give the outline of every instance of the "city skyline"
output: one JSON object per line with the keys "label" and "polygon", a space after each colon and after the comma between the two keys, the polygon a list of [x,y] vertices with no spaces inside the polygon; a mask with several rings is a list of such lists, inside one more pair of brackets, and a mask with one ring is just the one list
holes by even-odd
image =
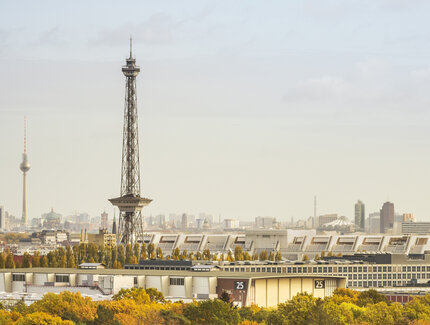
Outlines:
{"label": "city skyline", "polygon": [[[318,196],[318,214],[335,212],[353,219],[354,204],[359,197],[366,205],[367,212],[379,211],[385,201],[394,201],[397,212],[412,212],[419,220],[430,221],[426,201],[427,167],[430,157],[423,149],[430,138],[427,89],[430,85],[430,51],[426,39],[425,13],[430,4],[414,1],[414,6],[386,1],[367,2],[365,10],[341,1],[324,8],[313,2],[324,14],[305,6],[299,17],[294,18],[288,9],[299,5],[274,2],[264,7],[255,2],[245,5],[208,2],[185,12],[162,4],[136,5],[139,10],[126,20],[116,13],[126,9],[111,5],[100,9],[115,23],[90,15],[96,4],[88,5],[79,28],[66,14],[68,7],[54,6],[59,14],[43,13],[48,3],[37,5],[28,2],[25,11],[17,10],[12,2],[0,4],[0,69],[0,85],[4,91],[0,104],[1,174],[0,205],[19,218],[22,205],[22,175],[17,169],[22,151],[22,117],[28,115],[32,171],[28,176],[28,213],[30,218],[38,217],[52,207],[66,215],[78,209],[96,215],[109,208],[108,198],[117,195],[120,165],[123,83],[118,68],[127,54],[125,48],[131,33],[135,40],[135,54],[142,68],[142,78],[138,80],[141,139],[143,196],[149,192],[154,201],[144,215],[174,212],[207,213],[250,220],[257,216],[273,216],[280,220],[313,216],[313,195]],[[327,11],[339,18],[343,31],[327,21]],[[257,28],[264,12],[274,15],[273,21]],[[43,23],[34,21],[33,14],[47,16]],[[316,28],[324,35],[324,44],[313,32]],[[243,11],[243,21],[236,21],[233,15]],[[313,19],[311,29],[300,22]],[[409,22],[401,28],[395,25],[398,20]],[[362,19],[366,14],[371,18],[363,25]],[[348,40],[348,35],[354,35],[354,42]],[[380,31],[381,24],[389,27]],[[75,9],[85,7],[82,2]]]}

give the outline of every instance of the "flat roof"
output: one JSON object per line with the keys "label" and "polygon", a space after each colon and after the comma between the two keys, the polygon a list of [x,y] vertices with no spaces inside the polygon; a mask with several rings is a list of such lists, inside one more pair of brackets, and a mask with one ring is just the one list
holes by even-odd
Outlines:
{"label": "flat roof", "polygon": [[246,278],[250,279],[269,278],[304,278],[345,279],[346,277],[341,276],[312,274],[304,275],[280,273],[254,272],[226,272],[221,270],[217,271],[200,272],[192,271],[154,270],[141,270],[119,269],[82,269],[60,268],[18,268],[14,269],[0,269],[0,273],[43,273],[50,274],[48,273],[61,274],[86,274],[109,275],[122,275],[137,276],[141,275],[156,276],[188,276],[205,277],[210,276],[224,278],[236,278],[241,279]]}

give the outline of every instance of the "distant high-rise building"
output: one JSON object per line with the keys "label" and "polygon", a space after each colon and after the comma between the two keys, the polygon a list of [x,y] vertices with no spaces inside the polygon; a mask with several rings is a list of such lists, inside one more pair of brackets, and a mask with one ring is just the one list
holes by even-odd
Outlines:
{"label": "distant high-rise building", "polygon": [[385,234],[388,230],[393,228],[394,224],[394,204],[390,202],[385,202],[382,207],[380,211],[380,232]]}
{"label": "distant high-rise building", "polygon": [[185,214],[182,214],[181,227],[183,229],[184,229],[188,228],[189,224],[189,222],[187,214],[183,213]]}
{"label": "distant high-rise building", "polygon": [[358,201],[355,205],[355,225],[361,229],[363,229],[364,231],[365,223],[365,206],[363,202],[359,200]]}
{"label": "distant high-rise building", "polygon": [[415,222],[415,219],[413,214],[411,213],[406,213],[404,214],[403,215],[403,220],[401,221],[406,222]]}
{"label": "distant high-rise building", "polygon": [[116,222],[115,209],[114,212],[113,220],[112,229],[112,234],[116,234],[117,232],[116,226]]}
{"label": "distant high-rise building", "polygon": [[338,219],[339,218],[337,214],[327,214],[319,216],[319,223],[318,221],[319,226],[321,226],[327,223],[329,223]]}
{"label": "distant high-rise building", "polygon": [[3,229],[4,230],[6,226],[5,219],[5,211],[3,206],[0,206],[0,229]]}
{"label": "distant high-rise building", "polygon": [[101,228],[104,229],[108,229],[108,213],[107,213],[104,211],[101,215]]}
{"label": "distant high-rise building", "polygon": [[255,224],[256,228],[272,228],[273,226],[276,222],[276,218],[272,217],[260,217],[260,216],[255,218]]}

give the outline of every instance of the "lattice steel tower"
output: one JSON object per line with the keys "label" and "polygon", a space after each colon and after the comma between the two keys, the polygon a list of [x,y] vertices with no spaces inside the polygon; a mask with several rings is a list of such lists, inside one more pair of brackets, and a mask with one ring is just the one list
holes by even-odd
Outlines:
{"label": "lattice steel tower", "polygon": [[114,205],[118,207],[120,211],[119,221],[117,233],[117,240],[118,244],[133,244],[139,241],[143,241],[143,218],[141,214],[142,208],[150,203],[151,200],[140,196],[140,177],[139,154],[138,129],[137,99],[136,94],[136,78],[140,71],[140,67],[136,65],[136,61],[132,54],[132,41],[130,38],[130,56],[126,60],[126,65],[122,67],[122,71],[126,78],[124,118],[123,139],[122,162],[121,182],[120,197],[108,200]]}

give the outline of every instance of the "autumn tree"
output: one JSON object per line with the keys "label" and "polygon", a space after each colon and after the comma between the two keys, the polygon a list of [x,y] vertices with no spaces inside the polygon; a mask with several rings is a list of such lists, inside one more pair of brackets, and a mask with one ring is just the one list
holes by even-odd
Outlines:
{"label": "autumn tree", "polygon": [[130,243],[127,243],[126,245],[125,260],[125,264],[129,264],[131,263],[132,255],[133,257],[133,252],[132,247]]}
{"label": "autumn tree", "polygon": [[40,267],[40,255],[38,251],[35,251],[32,258],[32,266],[35,267]]}
{"label": "autumn tree", "polygon": [[125,263],[125,258],[124,247],[123,245],[119,245],[118,248],[118,256],[117,260],[122,264],[120,265],[124,265]]}
{"label": "autumn tree", "polygon": [[15,263],[14,262],[13,255],[12,253],[8,253],[6,259],[5,264],[5,268],[10,269],[16,268],[15,267]]}
{"label": "autumn tree", "polygon": [[163,253],[161,247],[157,247],[156,252],[156,258],[159,259],[163,259],[164,257],[163,258]]}
{"label": "autumn tree", "polygon": [[48,267],[48,260],[46,255],[43,255],[40,259],[40,267]]}
{"label": "autumn tree", "polygon": [[140,244],[137,242],[136,242],[133,247],[133,255],[135,255],[137,257],[141,256],[140,255]]}
{"label": "autumn tree", "polygon": [[210,250],[208,249],[206,249],[203,251],[203,255],[202,256],[203,260],[209,261],[211,256]]}
{"label": "autumn tree", "polygon": [[57,267],[57,258],[53,251],[52,251],[47,254],[48,263],[49,267],[55,267],[53,268]]}
{"label": "autumn tree", "polygon": [[266,250],[262,250],[264,251],[261,251],[259,257],[260,261],[266,261],[268,258],[268,252]]}
{"label": "autumn tree", "polygon": [[176,247],[172,252],[172,259],[175,260],[179,260],[180,251],[178,247]]}
{"label": "autumn tree", "polygon": [[188,304],[184,307],[183,311],[183,315],[189,319],[192,324],[226,324],[237,325],[240,320],[240,316],[237,309],[231,308],[230,304],[218,299],[213,300],[205,300],[192,304]]}
{"label": "autumn tree", "polygon": [[30,256],[29,253],[25,252],[23,255],[22,268],[31,268]]}
{"label": "autumn tree", "polygon": [[235,245],[234,254],[234,260],[237,261],[243,261],[244,259],[243,250],[242,246],[237,245],[236,247]]}
{"label": "autumn tree", "polygon": [[130,264],[138,264],[138,261],[136,256],[134,254],[131,259]]}
{"label": "autumn tree", "polygon": [[282,255],[280,251],[277,251],[275,255],[275,261],[281,261],[282,259]]}
{"label": "autumn tree", "polygon": [[151,259],[155,259],[155,245],[152,243],[150,243],[147,248],[148,258]]}
{"label": "autumn tree", "polygon": [[143,242],[141,246],[140,259],[142,260],[146,260],[148,258],[148,254],[146,244],[144,243]]}
{"label": "autumn tree", "polygon": [[0,253],[0,269],[4,269],[5,267],[5,261],[6,259],[4,253]]}

